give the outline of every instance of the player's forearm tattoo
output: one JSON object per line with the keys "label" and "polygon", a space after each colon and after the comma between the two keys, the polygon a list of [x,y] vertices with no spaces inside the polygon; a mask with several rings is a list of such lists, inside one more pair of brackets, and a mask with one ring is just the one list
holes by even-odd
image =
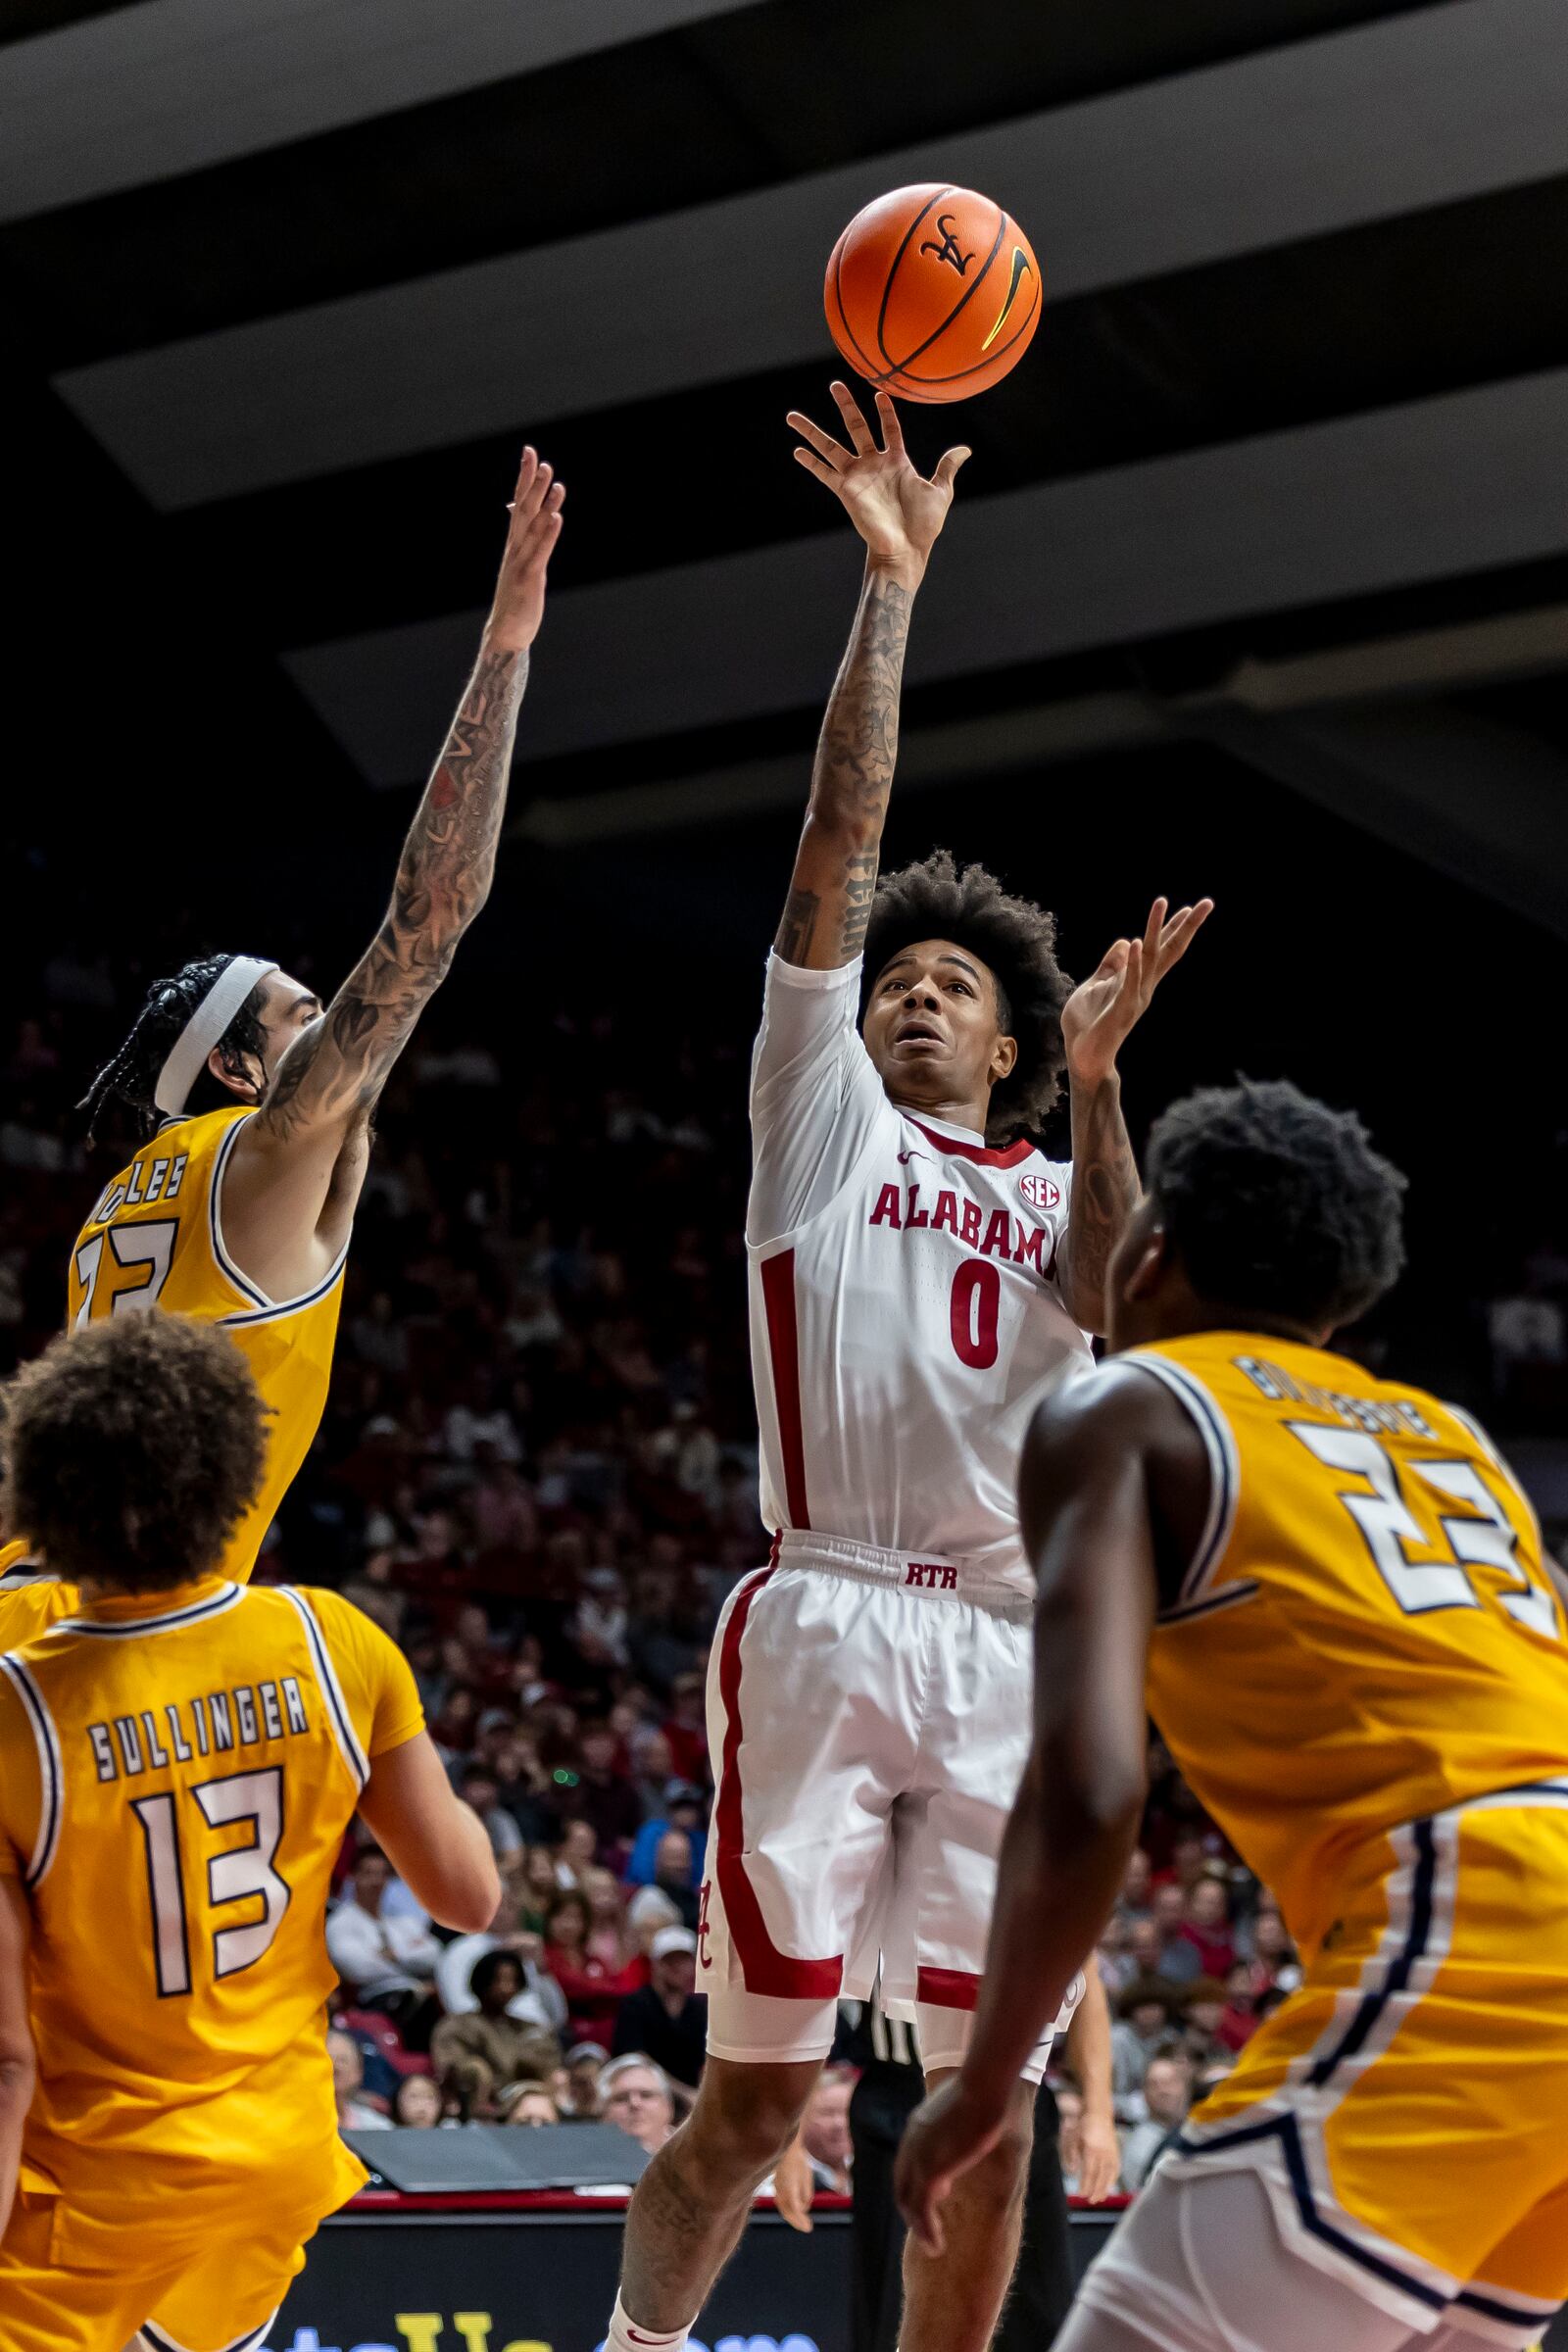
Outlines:
{"label": "player's forearm tattoo", "polygon": [[1113,1076],[1091,1089],[1072,1088],[1073,1180],[1065,1255],[1069,1311],[1084,1328],[1099,1332],[1104,1329],[1105,1288],[1109,1260],[1140,1199],[1141,1189],[1135,1160],[1121,1106],[1119,1079]]}
{"label": "player's forearm tattoo", "polygon": [[285,1138],[304,1124],[372,1104],[424,1006],[449,970],[459,940],[488,897],[505,805],[517,714],[528,672],[528,654],[483,648],[405,843],[389,909],[371,946],[313,1029],[286,1054],[261,1115],[273,1132]]}
{"label": "player's forearm tattoo", "polygon": [[[827,709],[814,760],[809,816],[829,834],[869,835],[869,842],[846,858],[841,883],[828,902],[841,926],[838,952],[847,959],[861,952],[876,879],[879,842],[897,761],[902,675],[912,604],[911,592],[899,583],[874,575],[864,587],[852,635]],[[793,890],[775,940],[776,951],[787,961],[804,962],[823,905],[819,895]]]}

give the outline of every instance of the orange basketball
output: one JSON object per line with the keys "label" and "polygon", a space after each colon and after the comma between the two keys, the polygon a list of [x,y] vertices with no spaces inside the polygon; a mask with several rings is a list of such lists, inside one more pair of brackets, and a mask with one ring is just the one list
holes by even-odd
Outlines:
{"label": "orange basketball", "polygon": [[983,391],[1006,374],[1026,350],[1038,321],[1042,293],[1038,265],[1026,235],[996,203],[978,194],[940,182],[897,189],[863,208],[845,228],[828,262],[824,292],[827,319],[834,341],[847,364],[867,381],[905,399],[942,404]]}

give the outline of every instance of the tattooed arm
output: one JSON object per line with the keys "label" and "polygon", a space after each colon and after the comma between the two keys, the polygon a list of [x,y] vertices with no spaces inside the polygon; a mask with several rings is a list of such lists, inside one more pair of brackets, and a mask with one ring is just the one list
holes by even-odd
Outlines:
{"label": "tattooed arm", "polygon": [[459,942],[484,903],[490,889],[530,647],[542,617],[548,562],[559,534],[564,490],[530,449],[524,452],[500,576],[476,664],[404,845],[388,911],[368,950],[318,1021],[302,1032],[278,1064],[257,1116],[246,1123],[225,1177],[222,1209],[225,1242],[242,1269],[272,1296],[292,1295],[326,1269],[345,1240],[368,1157],[369,1112],[429,1000],[449,970]]}
{"label": "tattooed arm", "polygon": [[1114,941],[1096,972],[1073,992],[1061,1013],[1071,1103],[1073,1177],[1066,1241],[1058,1262],[1058,1279],[1067,1310],[1084,1330],[1099,1333],[1105,1329],[1105,1280],[1109,1261],[1139,1201],[1140,1183],[1122,1108],[1117,1055],[1121,1045],[1147,1007],[1156,986],[1182,956],[1213,907],[1207,899],[1166,919],[1167,901],[1155,901],[1143,939]]}
{"label": "tattooed arm", "polygon": [[952,500],[954,479],[968,450],[950,450],[927,482],[907,458],[893,402],[877,394],[881,448],[847,385],[832,385],[850,446],[845,446],[798,412],[787,418],[804,443],[795,457],[839,498],[867,548],[865,575],[852,636],[831,696],[816,753],[809,806],[775,949],[787,962],[821,971],[851,963],[861,951],[876,879],[880,843],[897,757],[900,690],[912,601]]}

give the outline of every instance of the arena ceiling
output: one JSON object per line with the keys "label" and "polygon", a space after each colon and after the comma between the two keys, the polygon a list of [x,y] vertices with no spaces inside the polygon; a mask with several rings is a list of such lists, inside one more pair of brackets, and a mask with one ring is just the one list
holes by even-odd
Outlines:
{"label": "arena ceiling", "polygon": [[[791,804],[854,594],[855,549],[817,487],[790,462],[785,408],[821,401],[831,360],[819,301],[820,266],[846,217],[886,186],[936,175],[982,186],[1030,228],[1051,295],[1030,359],[982,401],[908,420],[918,455],[963,437],[976,452],[915,627],[904,774],[910,786],[1037,771],[1103,752],[1203,745],[1568,932],[1568,48],[1560,0],[1123,0],[1088,10],[1073,0],[12,0],[0,38],[0,314],[14,513],[39,528],[22,645],[46,678],[55,740],[112,705],[162,775],[272,773],[320,796],[410,783],[428,765],[469,656],[519,440],[535,439],[570,484],[568,526],[526,716],[518,828],[538,841],[581,845]],[[72,628],[85,589],[100,635]]]}

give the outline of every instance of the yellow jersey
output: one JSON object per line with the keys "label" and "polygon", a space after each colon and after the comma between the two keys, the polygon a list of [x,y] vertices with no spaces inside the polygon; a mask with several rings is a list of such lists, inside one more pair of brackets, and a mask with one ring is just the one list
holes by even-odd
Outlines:
{"label": "yellow jersey", "polygon": [[39,2076],[23,2141],[22,2188],[59,2199],[60,2259],[88,2264],[145,2219],[160,2238],[232,2230],[236,2211],[287,2213],[305,2234],[365,2178],[338,2137],[323,2013],[335,1981],[322,1928],[333,1865],[374,1759],[419,1734],[423,1717],[408,1663],[376,1626],[333,1592],[242,1588],[213,1576],[167,1592],[90,1602],[0,1659],[0,1871],[21,1879],[31,1919],[30,2006]]}
{"label": "yellow jersey", "polygon": [[[220,1216],[223,1171],[250,1108],[236,1107],[167,1122],[102,1191],[73,1249],[68,1274],[67,1325],[72,1329],[112,1314],[160,1308],[224,1327],[245,1355],[270,1414],[263,1487],[232,1535],[221,1565],[226,1576],[246,1583],[268,1528],[314,1440],[326,1400],[340,1308],[346,1247],[323,1279],[308,1295],[272,1300],[235,1265],[225,1247]],[[12,1643],[75,1604],[74,1589],[40,1581],[0,1594],[0,1641]],[[0,1551],[0,1575],[17,1566],[26,1555],[21,1541]]]}
{"label": "yellow jersey", "polygon": [[1207,1529],[1177,1595],[1159,1612],[1147,1673],[1149,1708],[1184,1776],[1250,1864],[1272,1886],[1308,1960],[1333,1924],[1348,1855],[1363,1840],[1481,1795],[1568,1777],[1568,1628],[1561,1599],[1544,1572],[1534,1510],[1484,1436],[1466,1417],[1414,1388],[1382,1381],[1338,1354],[1254,1334],[1215,1331],[1134,1351],[1119,1359],[1156,1376],[1181,1398],[1201,1433],[1213,1479]]}

